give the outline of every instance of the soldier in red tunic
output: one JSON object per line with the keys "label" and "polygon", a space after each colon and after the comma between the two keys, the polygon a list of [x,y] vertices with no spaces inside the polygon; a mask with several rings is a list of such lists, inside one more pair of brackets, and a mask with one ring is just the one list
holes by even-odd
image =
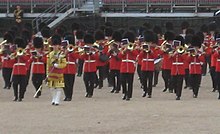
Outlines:
{"label": "soldier in red tunic", "polygon": [[68,40],[69,43],[67,47],[66,54],[67,66],[65,67],[64,74],[64,84],[65,82],[64,92],[65,96],[64,101],[70,101],[72,100],[73,90],[75,80],[76,68],[76,61],[79,57],[79,54],[75,52],[77,50],[74,50],[74,42],[75,44],[74,37],[71,35],[67,35],[67,36],[63,38],[66,40]]}
{"label": "soldier in red tunic", "polygon": [[155,67],[154,66],[154,61],[157,57],[157,53],[155,51],[152,46],[156,44],[158,39],[156,34],[150,31],[146,31],[144,34],[144,37],[146,42],[143,44],[142,45],[142,50],[139,55],[139,58],[141,61],[142,81],[144,92],[142,96],[143,97],[145,97],[147,93],[148,94],[148,98],[151,98],[152,93],[152,89],[153,75]]}
{"label": "soldier in red tunic", "polygon": [[136,67],[136,60],[138,53],[134,46],[135,36],[133,32],[128,31],[127,33],[126,31],[123,37],[123,38],[127,38],[129,42],[123,46],[125,47],[121,48],[123,49],[119,54],[119,58],[122,59],[120,70],[121,83],[123,90],[123,94],[124,94],[122,99],[125,100],[129,101],[132,97],[133,87],[133,80]]}
{"label": "soldier in red tunic", "polygon": [[[43,51],[43,39],[40,37],[35,37],[33,40],[33,44],[35,49],[33,50],[31,50],[31,57],[29,62],[32,63],[32,82],[34,86],[36,91],[39,89],[42,84],[42,83],[45,78],[45,74],[46,72],[45,68],[46,60],[46,56]],[[41,96],[41,91],[39,91],[35,98],[39,98],[37,97]]]}
{"label": "soldier in red tunic", "polygon": [[24,98],[24,94],[26,89],[27,84],[26,86],[27,66],[26,62],[27,63],[29,59],[29,57],[25,54],[24,50],[26,47],[25,41],[24,40],[20,38],[16,38],[14,42],[17,46],[17,48],[16,52],[11,55],[11,57],[14,61],[13,69],[12,74],[13,75],[12,78],[14,93],[14,101],[22,101],[22,99]]}
{"label": "soldier in red tunic", "polygon": [[109,75],[110,83],[114,84],[113,85],[113,90],[112,88],[111,93],[119,93],[120,89],[120,71],[121,59],[118,57],[119,51],[120,53],[119,49],[122,37],[121,33],[119,31],[115,31],[112,36],[112,38],[114,41],[113,43],[109,45],[109,48],[108,55],[110,59],[109,60],[110,76]]}
{"label": "soldier in red tunic", "polygon": [[94,42],[94,39],[92,35],[90,34],[86,34],[84,37],[85,46],[84,47],[84,52],[80,57],[84,62],[83,73],[84,71],[83,78],[86,89],[86,93],[85,97],[91,98],[93,96],[94,86],[96,79],[96,73],[97,69],[96,64],[96,60],[98,59],[98,55],[97,52],[92,51],[92,46]]}
{"label": "soldier in red tunic", "polygon": [[172,61],[171,72],[171,89],[175,89],[174,90],[176,94],[176,100],[180,100],[180,99],[182,92],[183,79],[185,74],[185,69],[184,64],[185,58],[184,47],[180,45],[181,46],[177,46],[173,54],[170,55],[171,61]]}
{"label": "soldier in red tunic", "polygon": [[1,59],[2,65],[2,72],[3,78],[5,83],[3,88],[6,89],[10,89],[11,85],[11,77],[13,65],[13,60],[9,57],[12,52],[14,51],[13,48],[13,36],[8,32],[7,31],[4,35],[4,40],[7,41],[3,44],[2,45],[2,49],[1,47],[2,51],[1,55],[2,61]]}
{"label": "soldier in red tunic", "polygon": [[199,37],[197,36],[193,36],[191,46],[192,44],[193,49],[188,51],[190,51],[190,54],[188,58],[189,66],[190,80],[191,84],[190,84],[193,90],[193,97],[196,98],[197,98],[199,90],[200,83],[202,72],[202,64],[204,63],[205,59],[204,60],[204,55],[203,53],[199,51],[200,46],[201,48],[201,43],[202,43]]}

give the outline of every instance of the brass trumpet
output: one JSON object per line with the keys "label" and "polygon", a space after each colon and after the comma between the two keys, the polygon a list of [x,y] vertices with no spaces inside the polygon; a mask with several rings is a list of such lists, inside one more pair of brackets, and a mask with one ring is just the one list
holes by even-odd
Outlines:
{"label": "brass trumpet", "polygon": [[74,50],[74,46],[72,45],[68,45],[67,48],[68,53],[69,52],[73,52]]}
{"label": "brass trumpet", "polygon": [[18,48],[16,52],[17,57],[18,56],[20,56],[24,55],[24,52],[25,50],[21,48]]}
{"label": "brass trumpet", "polygon": [[131,50],[130,51],[134,50],[134,44],[130,43],[127,45],[127,50]]}
{"label": "brass trumpet", "polygon": [[150,51],[150,47],[149,44],[144,43],[142,47],[143,51],[147,53],[151,52]]}
{"label": "brass trumpet", "polygon": [[185,52],[185,48],[182,46],[178,46],[176,49],[177,53],[182,54]]}

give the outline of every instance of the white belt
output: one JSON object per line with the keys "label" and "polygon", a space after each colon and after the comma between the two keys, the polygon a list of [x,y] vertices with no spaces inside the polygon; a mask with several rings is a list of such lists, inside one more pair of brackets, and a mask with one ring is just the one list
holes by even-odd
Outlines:
{"label": "white belt", "polygon": [[175,62],[171,64],[175,65],[183,65],[185,63],[181,62]]}
{"label": "white belt", "polygon": [[13,65],[20,65],[25,66],[27,64],[23,63],[16,63]]}
{"label": "white belt", "polygon": [[67,62],[67,64],[75,64],[75,62]]}
{"label": "white belt", "polygon": [[220,62],[220,59],[217,59],[218,62]]}
{"label": "white belt", "polygon": [[201,63],[199,62],[192,62],[189,64],[194,65],[201,65]]}
{"label": "white belt", "polygon": [[144,59],[141,61],[154,61],[154,59]]}
{"label": "white belt", "polygon": [[122,60],[122,62],[128,62],[135,63],[135,61],[133,60]]}
{"label": "white belt", "polygon": [[6,60],[10,59],[7,57],[2,58],[5,60]]}
{"label": "white belt", "polygon": [[85,60],[86,63],[90,63],[95,62],[95,60]]}
{"label": "white belt", "polygon": [[42,62],[35,62],[32,64],[45,64]]}

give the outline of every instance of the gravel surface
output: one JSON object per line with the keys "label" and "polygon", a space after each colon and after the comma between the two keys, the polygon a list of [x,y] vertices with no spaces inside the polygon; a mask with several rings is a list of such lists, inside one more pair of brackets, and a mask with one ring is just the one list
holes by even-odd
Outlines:
{"label": "gravel surface", "polygon": [[52,106],[50,102],[51,100],[50,91],[46,88],[44,89],[41,97],[37,99],[33,98],[35,91],[30,80],[24,100],[21,102],[13,102],[13,90],[2,89],[3,85],[3,81],[1,77],[0,86],[0,134],[220,134],[220,128],[218,125],[220,122],[220,110],[219,106],[218,93],[213,93],[211,86],[210,76],[208,75],[203,78],[198,98],[196,99],[192,97],[192,91],[188,89],[183,89],[183,94],[180,101],[175,101],[175,95],[167,92],[162,92],[164,83],[160,75],[159,84],[153,90],[153,94],[151,99],[141,97],[142,91],[136,75],[135,79],[133,97],[130,101],[125,101],[121,100],[122,94],[111,94],[110,92],[111,88],[107,87],[106,80],[103,89],[95,89],[93,98],[84,98],[85,88],[81,77],[76,77],[76,80],[74,88],[74,96],[72,102],[64,102],[63,100],[59,106]]}

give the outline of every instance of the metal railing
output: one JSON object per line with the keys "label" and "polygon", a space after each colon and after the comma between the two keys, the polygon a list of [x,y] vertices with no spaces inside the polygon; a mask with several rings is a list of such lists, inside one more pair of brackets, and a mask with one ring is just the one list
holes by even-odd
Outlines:
{"label": "metal railing", "polygon": [[125,8],[127,12],[127,10],[131,7],[134,9],[136,8],[133,6],[137,6],[136,9],[137,10],[141,9],[138,6],[144,7],[147,13],[148,13],[150,8],[159,7],[160,7],[160,9],[166,8],[165,9],[169,10],[170,13],[174,12],[174,9],[185,9],[189,10],[190,9],[194,11],[194,12],[198,12],[198,9],[201,8],[207,8],[211,7],[216,8],[220,6],[220,0],[102,0],[102,4],[104,7],[108,6],[112,7],[107,9],[121,9],[121,12],[125,12]]}
{"label": "metal railing", "polygon": [[54,20],[56,17],[57,19],[57,14],[66,12],[68,10],[71,8],[72,8],[76,9],[81,7],[81,6],[86,3],[84,2],[87,0],[56,0],[56,2],[54,3],[48,8],[37,17],[34,19],[32,21],[33,28],[37,31],[39,31],[39,27],[38,27],[40,23],[44,23],[48,24]]}

